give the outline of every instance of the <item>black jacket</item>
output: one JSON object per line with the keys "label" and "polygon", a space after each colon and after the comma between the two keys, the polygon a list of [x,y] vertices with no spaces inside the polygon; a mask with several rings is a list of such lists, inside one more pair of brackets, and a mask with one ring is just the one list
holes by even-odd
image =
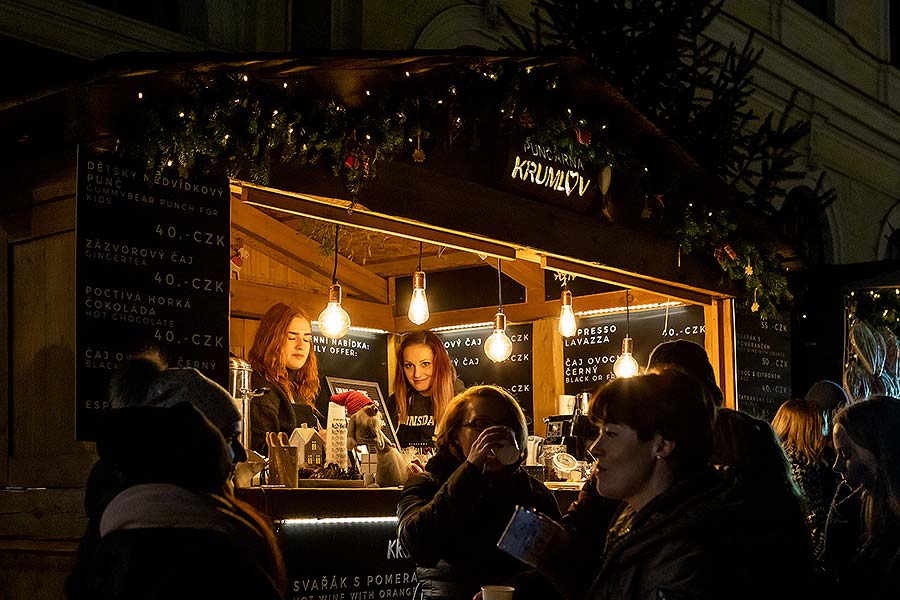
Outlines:
{"label": "black jacket", "polygon": [[592,600],[657,600],[661,598],[694,599],[789,599],[822,597],[815,578],[812,548],[799,501],[792,496],[778,496],[762,490],[735,472],[723,474],[708,471],[675,485],[655,498],[636,514],[627,514],[628,506],[622,505],[610,531],[600,571],[586,597]]}
{"label": "black jacket", "polygon": [[250,400],[250,448],[263,456],[267,456],[268,448],[266,441],[266,432],[283,432],[290,436],[295,428],[300,426],[301,418],[311,428],[324,427],[322,414],[314,406],[304,403],[292,403],[280,387],[271,383],[260,375],[253,374],[251,380],[251,387],[255,389],[268,388],[267,392]]}
{"label": "black jacket", "polygon": [[[265,523],[254,510],[225,495],[225,485],[232,468],[226,443],[220,432],[191,404],[183,403],[170,408],[134,407],[111,410],[103,415],[97,445],[99,459],[92,470],[85,493],[85,510],[89,520],[80,544],[74,567],[66,582],[67,595],[70,599],[99,598],[191,597],[188,592],[203,587],[210,591],[219,587],[220,569],[232,560],[228,536],[204,530],[204,522],[192,523],[189,532],[158,527],[115,532],[105,537],[101,537],[101,521],[111,502],[122,493],[136,486],[162,484],[188,490],[199,497],[214,499],[216,506],[215,515],[225,515],[228,522],[241,524],[234,531],[252,531],[253,535],[240,535],[241,544],[249,546],[248,539],[260,540],[255,548],[268,548],[268,565],[257,569],[255,575],[241,581],[272,581],[279,585],[284,572],[280,554]],[[178,451],[178,457],[168,455],[173,447]],[[189,568],[196,562],[196,571]]]}
{"label": "black jacket", "polygon": [[518,465],[494,476],[485,476],[475,466],[454,457],[446,450],[441,450],[428,462],[425,473],[414,475],[408,480],[399,500],[398,511],[400,541],[417,565],[417,576],[427,598],[471,600],[483,585],[508,583],[515,574],[525,570],[529,567],[497,548],[497,542],[518,505],[530,507],[555,519],[559,519],[559,511],[554,497],[544,485],[531,477]]}

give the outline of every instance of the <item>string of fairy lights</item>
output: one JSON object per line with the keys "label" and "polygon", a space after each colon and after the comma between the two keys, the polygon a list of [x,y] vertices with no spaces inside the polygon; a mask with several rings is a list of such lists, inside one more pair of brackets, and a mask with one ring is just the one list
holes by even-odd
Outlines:
{"label": "string of fairy lights", "polygon": [[[708,208],[695,198],[682,202],[672,188],[675,165],[645,165],[635,148],[609,141],[609,121],[592,113],[589,105],[579,105],[560,83],[556,67],[481,62],[474,64],[406,72],[383,87],[363,90],[349,103],[322,94],[302,76],[288,80],[269,80],[241,71],[225,69],[185,75],[176,90],[157,97],[143,90],[137,93],[136,117],[122,133],[117,148],[125,158],[142,158],[152,170],[177,169],[181,174],[222,171],[231,177],[267,185],[273,164],[282,162],[329,167],[334,175],[343,179],[353,201],[368,182],[377,176],[378,164],[396,159],[426,164],[432,151],[443,145],[479,149],[487,136],[518,135],[578,160],[602,190],[601,199],[589,216],[615,221],[602,207],[618,194],[643,207],[640,215],[646,228],[669,235],[676,231],[679,254],[671,260],[680,269],[682,256],[695,251],[713,254],[729,277],[746,285],[748,306],[764,315],[773,315],[790,296],[782,268],[766,253],[740,238],[729,211]],[[417,306],[408,313],[412,323],[424,324],[428,318],[424,272],[419,264],[413,278],[413,299]],[[339,326],[322,334],[346,332],[350,320],[341,306],[336,267],[326,308],[341,317]],[[571,291],[562,288],[560,335],[572,335],[575,320]],[[639,181],[638,189],[616,190],[616,179]],[[497,314],[503,316],[502,301]]]}

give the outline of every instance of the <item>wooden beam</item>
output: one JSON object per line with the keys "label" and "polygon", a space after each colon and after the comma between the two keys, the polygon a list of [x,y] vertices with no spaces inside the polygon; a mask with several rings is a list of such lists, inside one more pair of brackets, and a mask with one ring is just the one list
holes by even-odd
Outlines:
{"label": "wooden beam", "polygon": [[[482,259],[476,254],[470,252],[448,249],[439,257],[433,254],[429,255],[423,255],[421,265],[426,274],[434,272],[483,265]],[[418,256],[399,258],[395,260],[372,262],[367,263],[367,267],[374,272],[384,277],[393,277],[411,275],[418,265]]]}
{"label": "wooden beam", "polygon": [[708,293],[678,285],[670,282],[645,278],[637,275],[622,272],[607,267],[550,256],[544,256],[541,261],[544,268],[577,275],[603,282],[630,288],[643,290],[672,298],[676,300],[702,305],[713,305],[713,297]]}
{"label": "wooden beam", "polygon": [[310,217],[399,236],[410,239],[443,245],[454,248],[510,260],[515,259],[516,251],[512,246],[498,243],[486,237],[471,236],[418,222],[360,209],[349,211],[347,207],[304,196],[255,187],[241,183],[244,202],[292,214]]}
{"label": "wooden beam", "polygon": [[[259,318],[275,303],[284,302],[305,308],[314,321],[327,303],[327,294],[318,293],[236,280],[230,280],[231,306],[230,311],[232,316]],[[393,331],[394,322],[391,305],[369,302],[345,296],[342,305],[350,315],[352,324],[356,326]]]}
{"label": "wooden beam", "polygon": [[[501,267],[502,272],[524,287],[526,291],[526,302],[530,303],[532,300],[539,301],[544,301],[544,269],[539,264],[522,260],[504,262]],[[497,266],[496,261],[484,260],[496,270]]]}
{"label": "wooden beam", "polygon": [[[496,306],[438,312],[432,312],[427,324],[429,328],[492,322],[496,311]],[[556,300],[504,305],[503,309],[509,322],[514,323],[535,321],[548,318],[558,318],[561,302]],[[575,312],[609,310],[612,314],[625,313],[625,301],[624,292],[606,292],[606,293],[575,297],[573,305]],[[667,301],[659,295],[641,291],[630,291],[632,313],[643,310],[635,307],[653,305]],[[410,322],[406,316],[402,315],[394,318],[394,331],[406,331],[422,328]]]}
{"label": "wooden beam", "polygon": [[[231,203],[232,226],[242,236],[254,240],[253,246],[259,249],[291,268],[309,277],[320,280],[324,275],[326,282],[330,282],[333,259],[324,260],[318,243],[300,234],[259,210],[232,196]],[[345,294],[355,294],[365,299],[380,303],[387,303],[387,281],[363,267],[339,255],[338,266],[338,279],[345,290]]]}

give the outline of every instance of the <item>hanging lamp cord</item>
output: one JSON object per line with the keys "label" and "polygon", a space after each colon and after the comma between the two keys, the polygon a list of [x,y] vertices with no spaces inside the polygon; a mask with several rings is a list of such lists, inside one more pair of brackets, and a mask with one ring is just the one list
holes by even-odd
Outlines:
{"label": "hanging lamp cord", "polygon": [[334,256],[334,265],[332,281],[332,285],[336,284],[337,280],[336,275],[338,263],[338,239],[339,225],[335,223],[335,227]]}
{"label": "hanging lamp cord", "polygon": [[630,337],[630,294],[626,289],[626,337]]}
{"label": "hanging lamp cord", "polygon": [[421,264],[423,248],[423,243],[424,242],[420,241],[419,256],[418,258],[417,271],[421,271]]}
{"label": "hanging lamp cord", "polygon": [[498,285],[498,301],[499,303],[498,312],[502,312],[503,303],[502,300],[502,292],[501,269],[501,259],[499,258],[497,259],[498,267],[497,265]]}

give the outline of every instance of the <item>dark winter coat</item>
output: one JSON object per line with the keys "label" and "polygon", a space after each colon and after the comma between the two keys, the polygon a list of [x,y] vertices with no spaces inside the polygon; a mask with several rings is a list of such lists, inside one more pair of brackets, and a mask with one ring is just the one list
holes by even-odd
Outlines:
{"label": "dark winter coat", "polygon": [[196,492],[170,484],[143,484],[128,488],[108,505],[101,522],[101,537],[95,561],[87,578],[90,597],[99,600],[122,600],[172,598],[194,599],[199,598],[281,600],[284,586],[280,556],[274,549],[274,538],[257,514],[241,502],[218,495]]}
{"label": "dark winter coat", "polygon": [[446,450],[441,450],[428,462],[425,473],[414,475],[407,482],[398,504],[399,534],[402,545],[417,565],[417,576],[426,598],[471,600],[483,585],[508,583],[514,574],[527,570],[528,566],[497,548],[497,542],[518,505],[530,507],[555,519],[559,519],[559,511],[554,497],[544,485],[531,477],[518,465],[491,476],[486,476],[472,464],[455,458]]}
{"label": "dark winter coat", "polygon": [[268,456],[268,447],[266,441],[266,432],[285,432],[289,437],[301,422],[306,422],[310,428],[319,428],[324,426],[322,415],[314,406],[304,403],[292,403],[289,398],[279,386],[271,383],[259,374],[253,374],[251,380],[251,387],[255,389],[268,388],[267,392],[250,400],[250,448],[263,456]]}
{"label": "dark winter coat", "polygon": [[[259,547],[269,547],[268,559],[274,567],[259,567],[262,580],[280,581],[283,576],[280,554],[265,523],[253,509],[225,496],[225,484],[231,473],[230,455],[221,433],[192,405],[183,403],[170,408],[134,407],[111,410],[102,417],[97,447],[100,458],[91,472],[85,495],[85,508],[89,521],[79,547],[76,563],[66,585],[68,598],[126,598],[183,597],[180,590],[198,589],[194,585],[215,588],[221,572],[212,564],[218,556],[220,565],[233,561],[221,532],[204,531],[205,523],[197,521],[176,529],[154,526],[150,532],[134,529],[101,535],[101,522],[110,505],[128,491],[145,485],[166,485],[205,498],[216,498],[214,513],[217,517],[231,513],[233,518],[224,518],[228,522],[254,522],[250,527],[256,534],[239,536],[244,544],[249,539],[265,539]],[[175,503],[164,502],[164,507],[183,517],[189,511],[179,510]],[[220,550],[218,554],[209,552],[209,547]],[[235,530],[244,531],[248,528],[241,525]]]}
{"label": "dark winter coat", "polygon": [[859,547],[849,562],[839,585],[841,592],[837,597],[850,598],[858,598],[862,600],[895,600],[900,592],[900,519],[895,519],[879,531],[875,538]]}
{"label": "dark winter coat", "polygon": [[760,492],[736,473],[721,474],[709,471],[675,485],[655,498],[636,514],[629,514],[627,505],[622,505],[611,529],[601,568],[587,596],[590,600],[720,599],[793,599],[803,597],[817,597],[812,550],[800,504],[796,499]]}

